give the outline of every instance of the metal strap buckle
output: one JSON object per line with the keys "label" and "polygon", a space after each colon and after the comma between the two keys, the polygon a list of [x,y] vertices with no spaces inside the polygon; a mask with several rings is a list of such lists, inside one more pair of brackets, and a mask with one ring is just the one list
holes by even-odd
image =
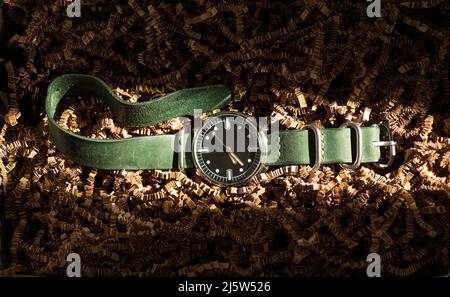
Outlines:
{"label": "metal strap buckle", "polygon": [[351,164],[340,164],[341,167],[345,169],[355,170],[360,166],[362,158],[362,131],[359,123],[353,122],[346,122],[341,125],[340,128],[348,127],[353,128],[356,132],[356,156],[354,162]]}
{"label": "metal strap buckle", "polygon": [[317,170],[320,167],[322,159],[322,136],[321,132],[319,128],[313,124],[309,124],[304,126],[304,129],[309,129],[314,132],[315,140],[315,150],[316,152],[314,164],[312,168],[313,170]]}
{"label": "metal strap buckle", "polygon": [[384,127],[387,132],[388,139],[383,141],[376,141],[372,142],[372,145],[376,147],[389,147],[389,152],[388,159],[387,163],[375,163],[374,166],[380,169],[385,169],[392,165],[396,155],[396,144],[397,144],[393,139],[393,134],[391,129],[387,122],[379,122],[378,124],[374,124],[371,126],[378,127]]}

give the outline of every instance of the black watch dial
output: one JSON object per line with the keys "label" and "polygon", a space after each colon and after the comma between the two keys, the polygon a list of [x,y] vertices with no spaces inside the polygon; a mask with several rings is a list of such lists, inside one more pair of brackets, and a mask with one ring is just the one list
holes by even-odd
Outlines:
{"label": "black watch dial", "polygon": [[221,113],[205,121],[200,131],[196,133],[193,143],[194,160],[196,166],[204,177],[213,183],[220,186],[227,186],[243,184],[258,172],[261,166],[261,159],[263,144],[261,136],[258,132],[256,120],[239,113]]}

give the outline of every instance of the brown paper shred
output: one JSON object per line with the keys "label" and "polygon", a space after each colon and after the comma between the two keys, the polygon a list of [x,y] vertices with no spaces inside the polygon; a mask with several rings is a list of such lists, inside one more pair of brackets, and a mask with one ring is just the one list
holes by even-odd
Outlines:
{"label": "brown paper shred", "polygon": [[433,29],[427,24],[424,22],[419,21],[414,19],[407,16],[404,16],[402,20],[404,23],[414,28],[423,33],[427,33],[432,36],[439,39],[443,39],[446,34],[440,31]]}

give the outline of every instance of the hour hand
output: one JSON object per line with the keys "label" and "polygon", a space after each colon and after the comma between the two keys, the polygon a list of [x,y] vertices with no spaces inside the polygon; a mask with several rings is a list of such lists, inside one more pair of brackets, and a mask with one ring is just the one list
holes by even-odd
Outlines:
{"label": "hour hand", "polygon": [[230,157],[233,163],[234,164],[239,163],[240,166],[244,166],[244,164],[240,158],[233,152],[230,150],[228,153],[228,154]]}

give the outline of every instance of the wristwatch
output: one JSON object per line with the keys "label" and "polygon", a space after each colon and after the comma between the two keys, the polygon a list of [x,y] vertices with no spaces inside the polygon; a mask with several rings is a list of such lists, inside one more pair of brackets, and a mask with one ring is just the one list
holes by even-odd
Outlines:
{"label": "wristwatch", "polygon": [[[358,123],[348,122],[337,128],[320,129],[313,125],[307,125],[303,130],[280,130],[273,120],[261,121],[243,113],[227,111],[212,114],[206,118],[194,117],[194,128],[187,124],[179,133],[150,136],[143,136],[120,139],[94,139],[78,135],[60,126],[54,118],[58,105],[64,97],[81,98],[91,96],[103,100],[110,108],[114,118],[124,126],[139,127],[153,125],[172,118],[193,115],[200,111],[206,112],[226,107],[232,97],[228,87],[224,85],[216,85],[180,90],[145,103],[132,103],[119,98],[106,83],[94,76],[79,74],[67,74],[58,77],[52,81],[48,87],[45,107],[48,118],[50,134],[57,149],[67,157],[82,165],[100,169],[146,169],[179,170],[194,169],[207,181],[220,187],[243,185],[267,166],[310,165],[313,171],[323,164],[340,164],[345,168],[352,170],[357,169],[361,163],[374,163],[377,167],[385,168],[391,165],[396,153],[391,131],[385,122],[363,127]],[[381,163],[381,147],[388,147],[388,162]],[[388,134],[384,141],[381,134]]]}

